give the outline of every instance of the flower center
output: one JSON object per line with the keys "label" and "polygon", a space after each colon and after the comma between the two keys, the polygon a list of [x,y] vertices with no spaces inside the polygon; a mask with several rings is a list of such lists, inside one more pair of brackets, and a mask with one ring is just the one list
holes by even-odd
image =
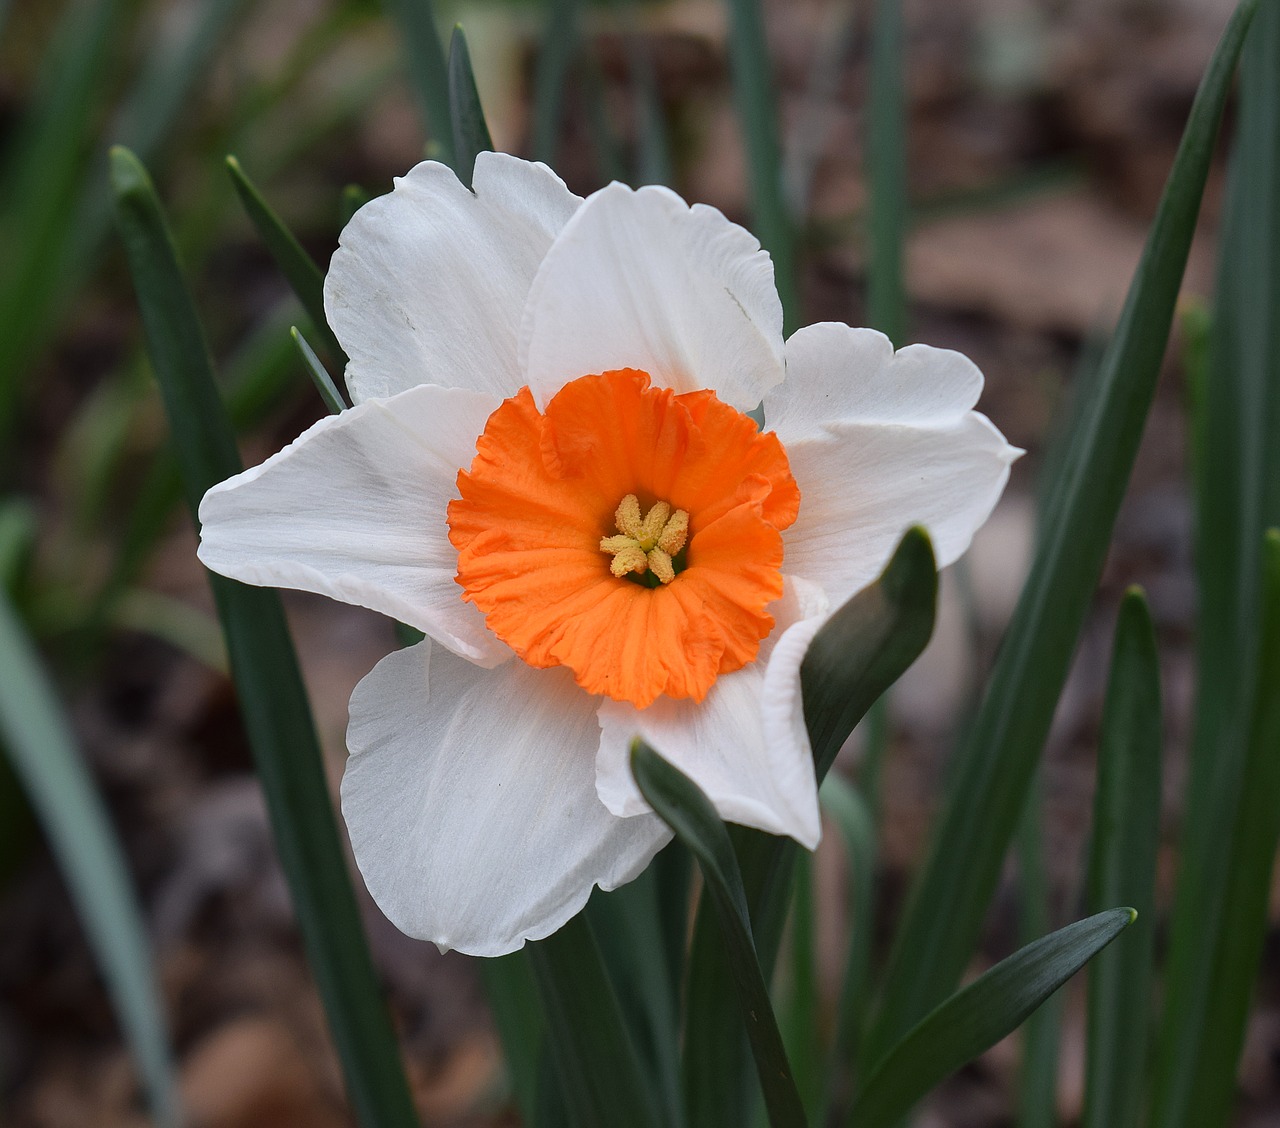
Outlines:
{"label": "flower center", "polygon": [[457,581],[492,631],[533,667],[568,666],[583,689],[644,708],[661,696],[702,700],[718,676],[752,662],[774,622],[765,607],[781,596],[782,531],[796,519],[800,498],[781,443],[709,391],[678,394],[653,386],[646,372],[618,370],[571,380],[539,411],[527,387],[500,405],[487,420],[471,466],[458,474],[459,496],[448,507],[449,536],[458,553]]}
{"label": "flower center", "polygon": [[617,578],[636,576],[642,581],[650,574],[663,584],[672,583],[677,573],[675,559],[685,546],[688,537],[689,515],[683,510],[673,510],[669,503],[662,501],[656,502],[642,519],[639,500],[634,493],[623,498],[613,517],[619,534],[600,539],[600,550],[613,556],[610,571]]}

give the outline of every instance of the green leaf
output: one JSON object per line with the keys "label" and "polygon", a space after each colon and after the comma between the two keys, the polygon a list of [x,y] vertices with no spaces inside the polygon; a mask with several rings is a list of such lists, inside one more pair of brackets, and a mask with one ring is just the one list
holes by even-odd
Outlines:
{"label": "green leaf", "polygon": [[675,1128],[684,1121],[680,1088],[678,987],[669,965],[662,920],[663,906],[658,870],[651,864],[638,878],[611,892],[595,892],[585,910],[593,933],[597,938],[609,977],[614,984],[624,1020],[635,1041],[664,1125]]}
{"label": "green leaf", "polygon": [[1256,693],[1262,577],[1257,544],[1265,529],[1280,523],[1280,450],[1274,440],[1280,420],[1280,221],[1275,209],[1280,186],[1280,13],[1274,2],[1261,7],[1242,57],[1236,144],[1230,171],[1206,377],[1192,407],[1195,556],[1198,583],[1197,694],[1194,733],[1166,980],[1165,1006],[1158,1037],[1152,1123],[1162,1128],[1200,1128],[1190,1110],[1203,1108],[1190,1086],[1201,1082],[1205,1039],[1215,1042],[1213,1057],[1234,1038],[1227,1030],[1219,1042],[1206,1024],[1215,1001],[1209,996],[1225,918],[1233,910],[1226,900],[1234,847],[1223,829],[1234,825],[1241,805]]}
{"label": "green leaf", "polygon": [[313,383],[331,414],[339,414],[348,406],[329,373],[295,325],[290,330],[290,336],[295,345],[307,371]]}
{"label": "green leaf", "polygon": [[[1055,994],[1030,1015],[1022,1031],[1022,1056],[1018,1087],[1018,1128],[1053,1128],[1057,1120],[1057,1086],[1061,1036],[1063,997]],[[1045,871],[1042,799],[1039,787],[1032,787],[1020,824],[1016,844],[1019,885],[1018,943],[1024,946],[1051,929],[1049,880]]]}
{"label": "green leaf", "polygon": [[772,1128],[788,1128],[806,1125],[805,1114],[783,1046],[764,975],[756,955],[747,902],[737,859],[725,826],[710,801],[695,783],[637,738],[631,746],[631,769],[641,793],[698,861],[718,923],[726,958],[734,979],[741,1016],[746,1027]]}
{"label": "green leaf", "polygon": [[[907,531],[879,579],[845,603],[818,632],[800,668],[804,712],[820,785],[841,746],[869,709],[921,653],[932,631],[937,596],[937,575],[929,537],[919,528]],[[684,1066],[686,1099],[691,1123],[704,1127],[738,1128],[748,1120],[751,1094],[746,1066],[747,1045],[733,1018],[733,981],[710,909],[699,908],[688,972]],[[789,878],[797,847],[793,842],[736,826],[730,830],[743,877],[760,964],[768,976],[772,971],[790,894]]]}
{"label": "green leaf", "polygon": [[956,993],[924,1018],[874,1066],[858,1098],[849,1123],[860,1128],[891,1128],[915,1103],[943,1079],[1016,1029],[1037,1007],[1136,918],[1132,908],[1116,908],[1075,923],[1030,944],[993,967],[973,983]]}
{"label": "green leaf", "polygon": [[546,1046],[572,1128],[657,1128],[661,1124],[648,1080],[641,1069],[640,1060],[590,926],[584,914],[579,914],[551,936],[527,946],[546,1019]]}
{"label": "green leaf", "polygon": [[537,1125],[539,1071],[543,1047],[543,1017],[534,974],[527,949],[499,957],[474,959],[473,963],[482,981],[501,1043],[515,1098],[524,1123]]}
{"label": "green leaf", "polygon": [[773,260],[776,286],[783,306],[785,333],[789,335],[798,327],[800,314],[797,286],[796,237],[783,192],[781,160],[772,73],[760,0],[729,0],[729,47],[734,98],[747,159],[752,211],[752,229]]}
{"label": "green leaf", "polygon": [[1084,409],[1063,466],[1064,481],[1045,520],[1031,572],[1002,645],[988,689],[956,767],[954,781],[896,938],[879,1014],[870,1036],[870,1052],[881,1053],[955,986],[972,953],[1027,793],[1101,568],[1156,383],[1224,103],[1255,0],[1247,0],[1235,13],[1214,55],[1197,98],[1129,296],[1099,374],[1095,397]]}
{"label": "green leaf", "polygon": [[869,131],[866,164],[869,183],[869,210],[868,325],[885,333],[897,347],[906,343],[906,300],[903,263],[908,201],[906,147],[907,127],[904,82],[904,38],[902,0],[876,0],[872,25],[870,93],[868,108]]}
{"label": "green leaf", "polygon": [[825,778],[819,795],[825,814],[834,821],[843,841],[848,867],[849,938],[840,993],[837,1004],[835,1032],[828,1069],[827,1104],[830,1114],[813,1118],[815,1124],[828,1124],[846,1112],[858,1066],[861,1030],[867,1013],[872,951],[874,940],[877,841],[874,813],[859,791],[836,771]]}
{"label": "green leaf", "polygon": [[271,255],[310,318],[328,354],[345,366],[346,356],[327,322],[323,293],[324,278],[319,268],[244,172],[235,156],[227,155],[226,166],[240,201]]}
{"label": "green leaf", "polygon": [[412,88],[416,96],[431,143],[429,150],[431,157],[456,168],[450,117],[450,100],[447,64],[437,28],[432,0],[383,0],[383,6],[398,30]]}
{"label": "green leaf", "polygon": [[845,740],[879,697],[899,678],[924,649],[932,633],[936,607],[937,578],[932,546],[925,531],[917,527],[907,531],[879,579],[847,602],[817,633],[801,666],[805,718],[810,736],[819,782],[826,774]]}
{"label": "green leaf", "polygon": [[540,42],[535,71],[532,134],[532,151],[534,159],[555,166],[564,97],[571,65],[579,43],[578,20],[579,0],[547,0],[547,24]]}
{"label": "green leaf", "polygon": [[1100,955],[1089,970],[1084,1128],[1137,1128],[1147,1070],[1152,998],[1155,911],[1154,890],[1160,827],[1162,720],[1159,669],[1154,628],[1141,590],[1130,589],[1120,608],[1100,741],[1086,905],[1091,913],[1117,901],[1135,906],[1138,922],[1122,942]]}
{"label": "green leaf", "polygon": [[[417,1124],[397,1045],[368,950],[328,790],[312,717],[277,592],[210,576],[242,712],[309,959],[329,1020],[356,1114],[365,1128],[398,1128]],[[175,438],[186,498],[194,518],[205,490],[241,469],[234,436],[217,392],[205,340],[150,179],[132,153],[118,148],[112,151],[112,175],[119,225],[138,296],[149,349]]]}
{"label": "green leaf", "polygon": [[465,35],[461,26],[455,26],[450,43],[448,67],[448,86],[451,128],[455,155],[455,171],[465,186],[471,188],[474,165],[477,155],[483,151],[493,151],[493,144],[478,93]]}
{"label": "green leaf", "polygon": [[1280,577],[1280,531],[1273,529],[1264,538],[1258,666],[1253,680],[1255,692],[1238,805],[1226,827],[1229,850],[1220,907],[1204,924],[1210,929],[1203,963],[1196,970],[1207,981],[1190,1029],[1178,1045],[1185,1053],[1177,1059],[1191,1075],[1185,1081],[1156,1091],[1178,1093],[1187,1104],[1174,1108],[1165,1103],[1156,1124],[1193,1125],[1197,1128],[1215,1128],[1229,1124],[1236,1087],[1236,1071],[1269,925],[1269,901],[1274,861],[1280,837],[1280,716]]}
{"label": "green leaf", "polygon": [[153,1115],[161,1125],[179,1124],[175,1077],[158,989],[150,965],[150,947],[121,848],[93,782],[78,753],[72,733],[37,656],[6,595],[0,589],[0,740],[38,816],[60,865],[105,978],[110,995],[139,1068]]}

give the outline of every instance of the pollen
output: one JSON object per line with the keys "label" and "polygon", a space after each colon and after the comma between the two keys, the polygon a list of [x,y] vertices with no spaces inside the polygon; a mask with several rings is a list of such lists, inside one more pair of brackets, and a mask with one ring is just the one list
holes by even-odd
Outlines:
{"label": "pollen", "polygon": [[701,701],[719,676],[751,663],[774,623],[767,607],[782,595],[783,531],[796,519],[801,499],[780,441],[709,391],[675,394],[637,370],[617,370],[570,380],[540,411],[527,387],[500,405],[488,419],[471,466],[458,474],[459,497],[448,506],[449,536],[458,553],[457,582],[493,632],[534,667],[566,666],[586,691],[645,708],[661,696]]}
{"label": "pollen", "polygon": [[683,510],[673,510],[669,503],[658,501],[642,519],[639,500],[635,494],[627,494],[614,513],[614,521],[619,535],[600,538],[600,550],[613,556],[609,571],[616,577],[622,578],[630,574],[643,575],[650,571],[663,585],[672,582],[676,575],[674,559],[684,547],[688,538],[689,514]]}

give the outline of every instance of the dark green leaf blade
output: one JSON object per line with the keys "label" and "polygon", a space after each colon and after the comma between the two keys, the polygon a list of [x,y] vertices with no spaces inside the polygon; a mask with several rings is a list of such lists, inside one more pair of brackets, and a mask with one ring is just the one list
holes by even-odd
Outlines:
{"label": "dark green leaf blade", "polygon": [[1089,970],[1084,1128],[1137,1128],[1146,1073],[1153,984],[1154,896],[1160,818],[1162,723],[1159,670],[1154,629],[1142,591],[1133,588],[1123,600],[1118,620],[1099,751],[1086,907],[1093,913],[1117,901],[1134,905],[1139,919],[1121,943],[1099,955]]}
{"label": "dark green leaf blade", "polygon": [[1236,142],[1231,166],[1206,371],[1193,403],[1195,535],[1198,600],[1196,716],[1166,982],[1165,1005],[1158,1036],[1152,1122],[1160,1128],[1201,1128],[1191,1117],[1191,1088],[1201,1077],[1202,1040],[1216,1038],[1205,1025],[1226,904],[1232,845],[1222,829],[1236,823],[1254,712],[1259,641],[1261,574],[1257,543],[1266,528],[1280,523],[1280,449],[1274,441],[1280,419],[1280,219],[1275,204],[1280,188],[1280,94],[1280,13],[1273,2],[1260,9],[1242,57]]}
{"label": "dark green leaf blade", "polygon": [[1084,410],[1062,469],[1067,479],[1046,519],[1031,572],[1002,647],[989,686],[963,751],[923,869],[916,879],[894,948],[878,1018],[870,1036],[871,1052],[883,1052],[957,983],[974,946],[1022,807],[1102,564],[1154,390],[1220,120],[1234,68],[1256,0],[1245,0],[1230,20],[1199,91],[1153,227],[1118,326],[1099,373],[1095,398]]}
{"label": "dark green leaf blade", "polygon": [[1120,907],[1082,920],[1040,939],[994,966],[976,981],[955,994],[924,1018],[873,1068],[855,1104],[850,1124],[863,1128],[890,1128],[941,1080],[1015,1030],[1026,1017],[1135,919],[1134,910]]}
{"label": "dark green leaf blade", "polygon": [[161,1125],[179,1124],[176,1081],[158,988],[150,966],[150,946],[120,844],[35,651],[5,593],[0,588],[0,740],[49,838],[101,967],[119,1019],[137,1061],[153,1115]]}
{"label": "dark green leaf blade", "polygon": [[329,373],[295,325],[290,330],[290,335],[313,383],[331,414],[339,414],[348,406]]}
{"label": "dark green leaf blade", "polygon": [[324,278],[319,268],[244,172],[235,156],[227,155],[226,166],[237,194],[246,212],[274,260],[298,298],[320,337],[324,348],[331,357],[345,365],[346,356],[328,324],[325,312],[323,292]]}
{"label": "dark green leaf blade", "polygon": [[455,166],[450,115],[448,68],[438,32],[432,0],[383,0],[383,6],[398,29],[410,81],[431,140],[430,155],[451,167]]}
{"label": "dark green leaf blade", "polygon": [[753,217],[752,229],[773,259],[775,280],[783,308],[785,331],[789,335],[799,324],[796,240],[792,219],[787,210],[782,181],[781,156],[772,73],[760,0],[729,0],[729,46],[735,106],[746,151]]}
{"label": "dark green leaf blade", "polygon": [[475,159],[480,152],[493,150],[493,144],[477,89],[465,35],[461,26],[455,26],[450,43],[448,66],[448,86],[451,126],[455,156],[455,172],[464,185],[471,188]]}
{"label": "dark green leaf blade", "polygon": [[[357,1117],[366,1128],[406,1128],[417,1123],[397,1046],[368,950],[325,778],[309,705],[277,593],[211,576],[246,728],[254,753],[283,867],[292,894],[309,960],[324,1002]],[[133,155],[120,147],[111,152],[118,221],[138,295],[149,349],[175,436],[184,489],[193,517],[205,490],[241,469],[234,436],[218,395],[204,337],[149,176]]]}
{"label": "dark green leaf blade", "polygon": [[[937,574],[931,543],[924,530],[908,529],[879,579],[845,603],[817,633],[801,666],[804,712],[820,784],[843,743],[866,712],[921,653],[932,632],[937,599]],[[749,1050],[734,1018],[732,978],[711,912],[705,905],[698,912],[687,983],[684,1065],[686,1099],[692,1124],[736,1128],[748,1121],[751,1096],[746,1060]],[[730,831],[739,859],[761,965],[767,975],[772,973],[787,906],[795,843],[735,826]]]}
{"label": "dark green leaf blade", "polygon": [[739,1006],[756,1062],[757,1072],[773,1128],[789,1128],[806,1124],[804,1109],[788,1063],[763,972],[756,955],[746,897],[735,853],[725,826],[710,801],[695,783],[637,738],[631,749],[631,770],[643,795],[698,861],[712,903],[736,987]]}
{"label": "dark green leaf blade", "polygon": [[631,1035],[623,1019],[621,1007],[586,916],[580,913],[554,934],[527,947],[547,1023],[545,1044],[572,1128],[595,1128],[599,1125],[621,1128],[657,1128],[661,1123]]}

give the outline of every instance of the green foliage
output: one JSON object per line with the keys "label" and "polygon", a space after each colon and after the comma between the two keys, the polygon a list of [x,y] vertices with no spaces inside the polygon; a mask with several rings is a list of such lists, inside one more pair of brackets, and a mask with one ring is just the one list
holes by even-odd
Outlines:
{"label": "green foliage", "polygon": [[[393,1128],[416,1124],[396,1041],[371,962],[334,817],[309,706],[277,593],[210,576],[227,644],[242,711],[306,947],[346,1074],[349,1094],[362,1123],[370,1128]],[[149,176],[131,152],[119,148],[112,152],[112,180],[116,196],[118,221],[138,296],[150,353],[172,427],[187,500],[194,518],[206,489],[241,470],[234,436],[218,395],[204,337]]]}

